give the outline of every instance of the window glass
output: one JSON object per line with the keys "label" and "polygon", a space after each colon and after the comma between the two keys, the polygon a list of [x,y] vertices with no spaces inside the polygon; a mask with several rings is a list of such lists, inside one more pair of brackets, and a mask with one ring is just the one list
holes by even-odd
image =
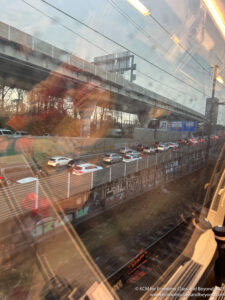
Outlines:
{"label": "window glass", "polygon": [[[0,174],[5,179],[0,182],[0,299],[36,300],[59,299],[125,300],[175,298],[209,298],[214,286],[222,286],[222,269],[218,271],[219,261],[215,262],[221,251],[216,248],[213,227],[223,225],[225,211],[224,196],[217,193],[225,184],[221,174],[225,168],[225,34],[225,0],[162,0],[158,1],[138,0],[1,0],[0,24]],[[19,179],[27,183],[17,184]]]}

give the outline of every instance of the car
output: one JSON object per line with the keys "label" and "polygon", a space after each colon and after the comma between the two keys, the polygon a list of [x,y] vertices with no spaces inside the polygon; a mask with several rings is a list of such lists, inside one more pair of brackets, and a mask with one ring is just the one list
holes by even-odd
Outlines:
{"label": "car", "polygon": [[198,140],[194,138],[190,138],[189,141],[190,145],[194,146],[194,145],[198,144]]}
{"label": "car", "polygon": [[163,143],[164,144],[159,144],[157,148],[158,152],[159,150],[160,152],[169,150],[170,148],[167,144]]}
{"label": "car", "polygon": [[184,139],[181,139],[177,141],[177,143],[179,146],[180,147],[188,145],[188,140]]}
{"label": "car", "polygon": [[50,134],[48,133],[44,133],[43,136],[50,136]]}
{"label": "car", "polygon": [[95,165],[90,163],[86,163],[82,164],[76,165],[73,167],[72,174],[77,175],[81,175],[95,172],[96,171],[104,169],[100,166]]}
{"label": "car", "polygon": [[213,140],[216,140],[220,138],[216,135],[212,135],[210,138]]}
{"label": "car", "polygon": [[77,165],[85,163],[88,163],[84,160],[79,158],[74,158],[76,159],[72,159],[68,162],[67,167],[70,168],[75,167],[73,166]]}
{"label": "car", "polygon": [[51,166],[56,167],[63,166],[67,166],[65,165],[69,164],[67,163],[73,159],[71,158],[60,156],[53,156],[55,157],[51,157],[48,161],[48,165]]}
{"label": "car", "polygon": [[122,154],[125,154],[129,151],[134,151],[128,147],[123,147],[118,151]]}
{"label": "car", "polygon": [[13,134],[13,132],[12,131],[8,129],[4,129],[0,128],[0,136],[12,136]]}
{"label": "car", "polygon": [[127,154],[132,154],[130,155],[140,154],[141,156],[144,155],[140,152],[135,150],[130,150],[125,153]]}
{"label": "car", "polygon": [[177,150],[179,148],[179,144],[174,142],[169,142],[165,144],[167,145],[165,146],[168,146],[170,150]]}
{"label": "car", "polygon": [[138,144],[136,147],[137,151],[141,152],[147,147],[149,146],[145,144]]}
{"label": "car", "polygon": [[110,130],[109,135],[113,137],[122,137],[123,131],[122,133],[122,129],[116,128],[114,128]]}
{"label": "car", "polygon": [[103,162],[111,163],[122,162],[122,158],[123,160],[122,156],[118,155],[120,154],[114,153],[106,153],[103,158]]}
{"label": "car", "polygon": [[126,154],[123,158],[123,162],[129,163],[130,162],[142,159],[142,157],[140,153],[135,153],[137,154]]}
{"label": "car", "polygon": [[17,131],[13,134],[16,136],[24,136],[29,134],[25,131]]}
{"label": "car", "polygon": [[147,146],[143,149],[143,153],[152,154],[156,153],[157,148],[154,146]]}

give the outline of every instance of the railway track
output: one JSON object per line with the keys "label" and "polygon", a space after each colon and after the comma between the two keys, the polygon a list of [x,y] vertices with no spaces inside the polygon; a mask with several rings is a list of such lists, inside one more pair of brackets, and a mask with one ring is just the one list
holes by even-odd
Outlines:
{"label": "railway track", "polygon": [[[130,299],[137,299],[138,295],[144,292],[134,290],[136,286],[151,286],[158,279],[177,257],[181,254],[194,230],[194,226],[191,221],[194,215],[198,215],[201,208],[201,204],[195,204],[184,207],[185,214],[176,217],[172,216],[160,219],[162,224],[159,229],[153,232],[150,229],[144,233],[136,234],[131,244],[130,241],[125,241],[120,245],[113,249],[102,249],[101,247],[90,253],[92,257],[103,273],[107,280],[115,289],[121,299],[127,299],[128,295]],[[127,251],[127,255],[124,255],[124,251]],[[123,251],[119,251],[121,246]],[[123,255],[118,254],[123,252]]]}
{"label": "railway track", "polygon": [[[107,268],[106,277],[108,281],[115,289],[121,299],[137,299],[146,291],[142,288],[151,287],[159,278],[171,265],[175,260],[183,251],[191,236],[195,227],[192,222],[193,216],[198,214],[201,207],[196,205],[192,211],[187,212],[186,216],[184,216],[179,221],[178,219],[176,224],[169,222],[153,234],[151,236],[147,236],[145,240],[141,239],[139,243],[141,250],[138,251],[135,256],[119,268],[118,269],[114,269],[115,264],[110,268],[116,270],[109,275],[109,268]],[[179,264],[183,263],[188,259],[184,256],[180,259],[184,260]],[[133,248],[133,252],[137,249]]]}

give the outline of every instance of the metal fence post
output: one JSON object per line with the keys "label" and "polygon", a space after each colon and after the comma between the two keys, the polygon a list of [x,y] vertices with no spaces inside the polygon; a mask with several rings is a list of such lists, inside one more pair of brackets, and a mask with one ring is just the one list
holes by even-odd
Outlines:
{"label": "metal fence post", "polygon": [[92,172],[91,175],[91,190],[93,187],[93,180],[94,172]]}
{"label": "metal fence post", "polygon": [[147,156],[147,170],[149,167],[149,156]]}
{"label": "metal fence post", "polygon": [[111,182],[112,174],[112,167],[110,167],[109,170],[109,182]]}
{"label": "metal fence post", "polygon": [[68,172],[67,188],[67,198],[71,197],[70,196],[70,192],[71,178],[71,172]]}
{"label": "metal fence post", "polygon": [[126,175],[126,162],[124,165],[124,178]]}
{"label": "metal fence post", "polygon": [[37,209],[39,205],[39,179],[36,180],[35,191],[36,196],[35,203],[35,209]]}
{"label": "metal fence post", "polygon": [[138,163],[138,159],[136,162],[136,172],[138,172],[138,165],[139,167]]}

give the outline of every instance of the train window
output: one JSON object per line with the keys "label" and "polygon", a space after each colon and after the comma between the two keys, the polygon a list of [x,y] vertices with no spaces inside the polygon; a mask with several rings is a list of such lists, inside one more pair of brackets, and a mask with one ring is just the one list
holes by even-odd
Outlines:
{"label": "train window", "polygon": [[212,273],[216,249],[212,228],[223,224],[224,213],[224,197],[217,193],[225,184],[225,179],[221,178],[224,169],[225,153],[225,52],[224,43],[225,5],[223,0],[164,0],[158,1],[136,0],[32,0],[2,0],[0,14],[0,227],[0,299],[94,299],[105,299],[147,299],[165,298],[194,298],[195,288],[203,297],[205,287],[211,293],[214,283],[221,285],[216,272]]}

